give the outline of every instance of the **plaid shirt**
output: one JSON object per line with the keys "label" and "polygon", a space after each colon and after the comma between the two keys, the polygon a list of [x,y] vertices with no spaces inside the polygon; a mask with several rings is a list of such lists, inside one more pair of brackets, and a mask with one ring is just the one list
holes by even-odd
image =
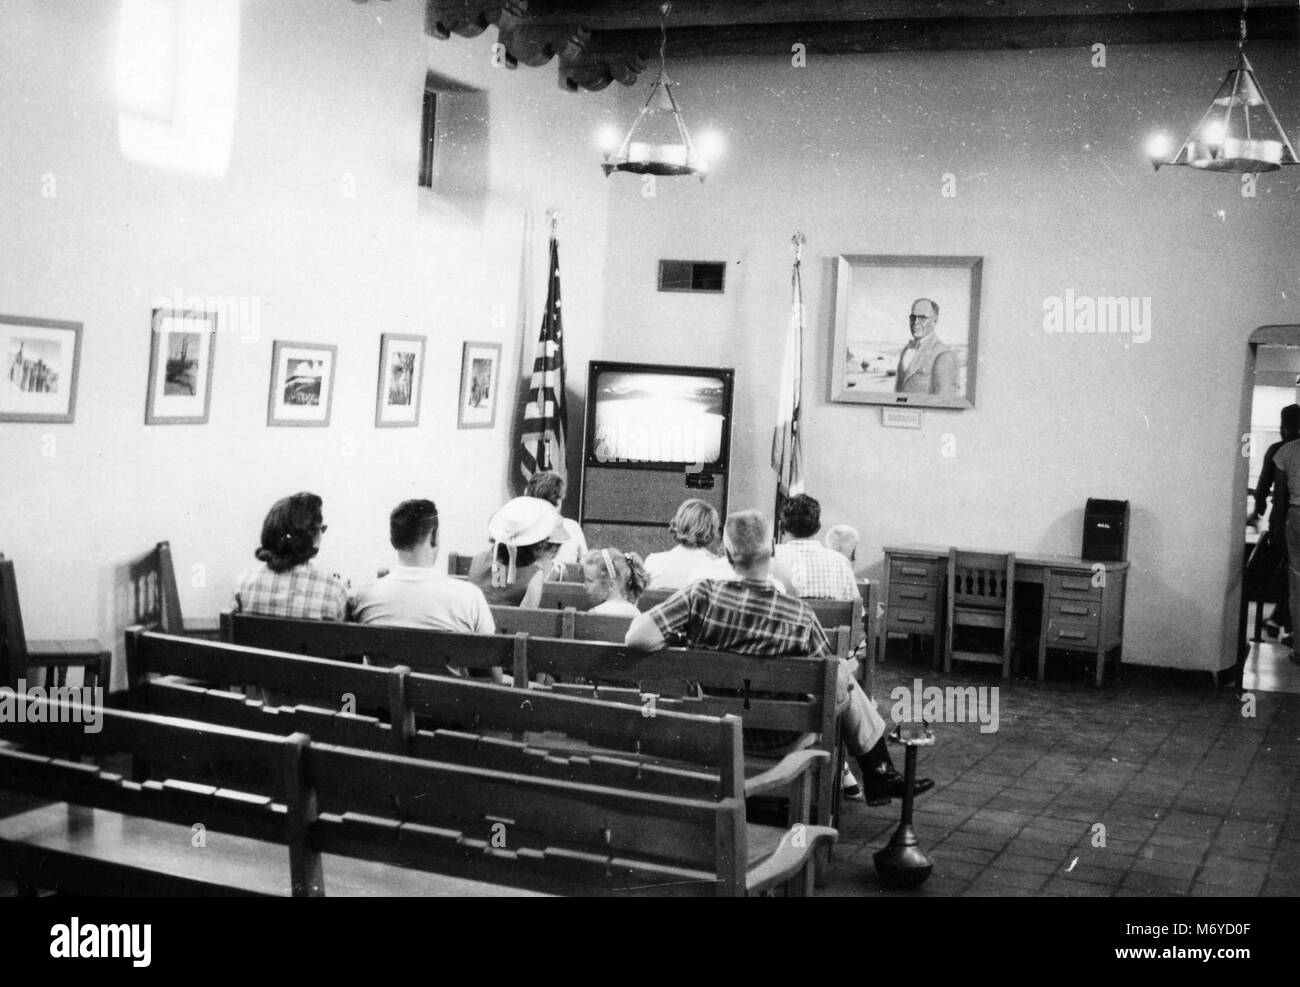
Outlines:
{"label": "plaid shirt", "polygon": [[[666,640],[677,633],[685,636],[687,647],[758,656],[830,657],[835,654],[814,612],[806,604],[775,589],[768,581],[736,579],[699,581],[673,594],[665,601],[647,612]],[[745,746],[752,752],[771,752],[790,747],[802,735],[772,730],[744,730]]]}
{"label": "plaid shirt", "polygon": [[789,569],[793,582],[792,591],[801,597],[841,600],[857,600],[859,595],[853,570],[847,559],[840,553],[827,548],[812,539],[797,539],[777,546],[775,552],[776,561]]}
{"label": "plaid shirt", "polygon": [[348,617],[348,591],[338,577],[324,574],[308,561],[286,571],[275,573],[267,565],[245,572],[236,583],[232,607],[233,611],[268,616],[343,621]]}

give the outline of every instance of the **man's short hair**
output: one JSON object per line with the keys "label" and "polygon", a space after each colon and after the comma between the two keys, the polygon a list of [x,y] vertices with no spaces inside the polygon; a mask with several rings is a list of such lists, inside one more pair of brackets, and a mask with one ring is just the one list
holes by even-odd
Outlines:
{"label": "man's short hair", "polygon": [[912,304],[914,305],[918,302],[926,302],[932,307],[932,317],[937,320],[939,313],[939,307],[937,303],[931,299],[927,298],[919,298]]}
{"label": "man's short hair", "polygon": [[772,534],[770,525],[766,517],[756,510],[742,510],[728,516],[724,530],[725,544],[734,566],[747,569],[770,558],[772,553]]}
{"label": "man's short hair", "polygon": [[851,559],[860,541],[859,531],[847,524],[837,524],[828,530],[825,539],[826,547]]}
{"label": "man's short hair", "polygon": [[524,495],[548,501],[558,508],[563,500],[566,486],[564,478],[558,473],[551,471],[544,471],[530,476],[525,489]]}
{"label": "man's short hair", "polygon": [[688,499],[679,506],[669,526],[677,542],[688,547],[709,547],[717,537],[719,528],[719,518],[716,509],[705,501],[697,499]]}
{"label": "man's short hair", "polygon": [[414,499],[401,502],[390,514],[390,542],[396,550],[412,550],[424,543],[435,541],[438,527],[438,512],[434,503],[426,499]]}
{"label": "man's short hair", "polygon": [[807,495],[801,494],[787,499],[782,506],[781,517],[784,530],[798,538],[806,538],[815,535],[820,528],[820,505],[817,500]]}
{"label": "man's short hair", "polygon": [[1282,429],[1291,432],[1300,432],[1300,405],[1292,404],[1282,408],[1280,414],[1280,424]]}

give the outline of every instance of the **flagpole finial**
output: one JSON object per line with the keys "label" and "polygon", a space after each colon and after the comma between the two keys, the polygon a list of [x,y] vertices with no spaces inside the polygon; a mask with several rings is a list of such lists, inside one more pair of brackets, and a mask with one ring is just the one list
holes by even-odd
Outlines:
{"label": "flagpole finial", "polygon": [[792,244],[795,254],[796,261],[800,261],[802,257],[802,250],[807,241],[806,236],[801,232],[795,232],[791,239]]}
{"label": "flagpole finial", "polygon": [[561,218],[561,214],[558,209],[553,207],[548,209],[546,215],[550,230],[550,234],[553,239],[556,235],[556,232],[558,224]]}

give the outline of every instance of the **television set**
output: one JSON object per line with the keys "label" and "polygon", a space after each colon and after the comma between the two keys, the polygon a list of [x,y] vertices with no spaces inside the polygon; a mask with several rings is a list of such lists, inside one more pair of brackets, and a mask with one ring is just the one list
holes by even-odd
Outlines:
{"label": "television set", "polygon": [[729,459],[734,369],[592,361],[589,365],[585,451],[585,464],[588,468],[604,466],[683,472],[725,473]]}

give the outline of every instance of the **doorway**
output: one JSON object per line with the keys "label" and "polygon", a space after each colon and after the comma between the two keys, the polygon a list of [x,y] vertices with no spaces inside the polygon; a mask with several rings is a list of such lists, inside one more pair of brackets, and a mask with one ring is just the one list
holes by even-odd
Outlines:
{"label": "doorway", "polygon": [[[1267,497],[1261,505],[1257,494],[1268,451],[1281,439],[1279,420],[1283,407],[1300,403],[1300,326],[1268,326],[1255,331],[1250,340],[1249,411],[1243,434],[1243,458],[1247,459],[1245,546],[1244,563],[1248,563],[1257,544],[1266,531],[1273,498]],[[1263,552],[1243,578],[1242,639],[1238,641],[1240,685],[1243,690],[1300,693],[1300,666],[1291,660],[1293,645],[1285,602],[1285,578],[1275,578],[1263,564]],[[1265,508],[1256,516],[1256,506]]]}

